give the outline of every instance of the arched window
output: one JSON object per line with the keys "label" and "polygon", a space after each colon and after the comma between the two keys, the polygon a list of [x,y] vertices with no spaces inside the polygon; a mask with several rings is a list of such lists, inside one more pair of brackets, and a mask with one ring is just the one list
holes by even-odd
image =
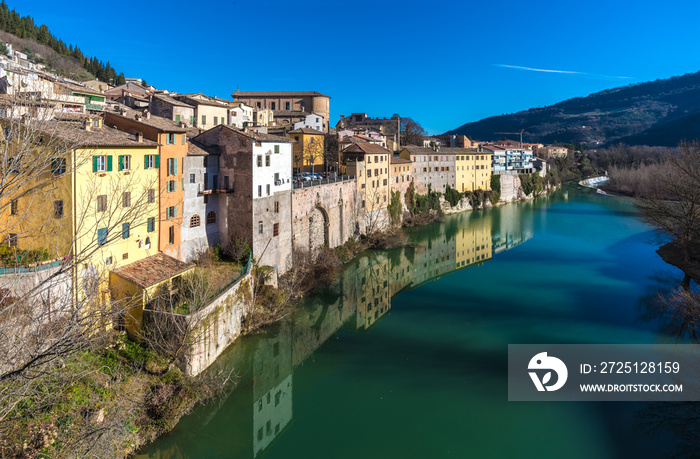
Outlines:
{"label": "arched window", "polygon": [[200,218],[198,214],[194,214],[190,219],[190,226],[191,228],[200,226]]}
{"label": "arched window", "polygon": [[209,213],[208,211],[206,218],[206,222],[207,224],[211,224],[216,222],[216,215],[215,211],[210,211]]}

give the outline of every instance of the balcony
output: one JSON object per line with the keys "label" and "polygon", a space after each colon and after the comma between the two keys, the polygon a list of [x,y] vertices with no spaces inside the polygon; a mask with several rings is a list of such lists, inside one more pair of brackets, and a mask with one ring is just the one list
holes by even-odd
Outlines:
{"label": "balcony", "polygon": [[234,189],[232,185],[225,187],[221,185],[217,185],[216,187],[204,187],[204,184],[200,183],[197,186],[197,191],[198,195],[222,194],[234,193]]}
{"label": "balcony", "polygon": [[296,189],[306,188],[314,186],[343,182],[354,180],[356,179],[356,175],[344,175],[335,177],[330,177],[323,179],[319,180],[305,181],[297,182],[293,183],[293,188]]}

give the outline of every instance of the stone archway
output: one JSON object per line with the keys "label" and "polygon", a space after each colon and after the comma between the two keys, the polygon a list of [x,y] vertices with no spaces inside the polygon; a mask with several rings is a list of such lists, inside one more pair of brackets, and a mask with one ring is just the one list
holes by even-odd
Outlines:
{"label": "stone archway", "polygon": [[317,206],[309,213],[309,248],[312,252],[324,245],[329,247],[329,220],[327,212],[322,206]]}

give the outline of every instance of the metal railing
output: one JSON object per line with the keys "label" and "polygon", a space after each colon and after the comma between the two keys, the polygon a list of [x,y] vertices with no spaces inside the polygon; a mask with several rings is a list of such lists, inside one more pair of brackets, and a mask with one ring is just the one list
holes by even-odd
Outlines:
{"label": "metal railing", "polygon": [[357,179],[355,175],[341,175],[343,176],[330,177],[319,180],[304,181],[298,182],[293,183],[293,188],[296,189],[306,188],[316,186],[349,181]]}
{"label": "metal railing", "polygon": [[52,262],[44,263],[33,266],[27,267],[16,267],[0,268],[0,275],[14,274],[33,273],[59,267],[64,262],[61,260],[57,260]]}

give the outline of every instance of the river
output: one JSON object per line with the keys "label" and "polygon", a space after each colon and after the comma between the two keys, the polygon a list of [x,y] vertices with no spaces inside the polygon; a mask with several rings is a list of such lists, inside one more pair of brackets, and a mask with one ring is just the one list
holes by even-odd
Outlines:
{"label": "river", "polygon": [[366,252],[349,264],[331,289],[309,299],[292,316],[261,334],[240,339],[216,362],[221,368],[233,368],[239,377],[238,386],[223,398],[195,408],[175,429],[141,451],[139,458],[511,458],[584,458],[661,457],[681,450],[689,440],[670,425],[649,432],[649,424],[665,415],[663,406],[639,403],[507,402],[507,345],[511,343],[650,343],[667,341],[668,326],[652,313],[654,297],[682,278],[680,271],[664,263],[656,253],[656,234],[637,220],[630,200],[597,195],[593,190],[571,187],[532,201],[448,216],[444,222],[407,230],[416,247]]}

